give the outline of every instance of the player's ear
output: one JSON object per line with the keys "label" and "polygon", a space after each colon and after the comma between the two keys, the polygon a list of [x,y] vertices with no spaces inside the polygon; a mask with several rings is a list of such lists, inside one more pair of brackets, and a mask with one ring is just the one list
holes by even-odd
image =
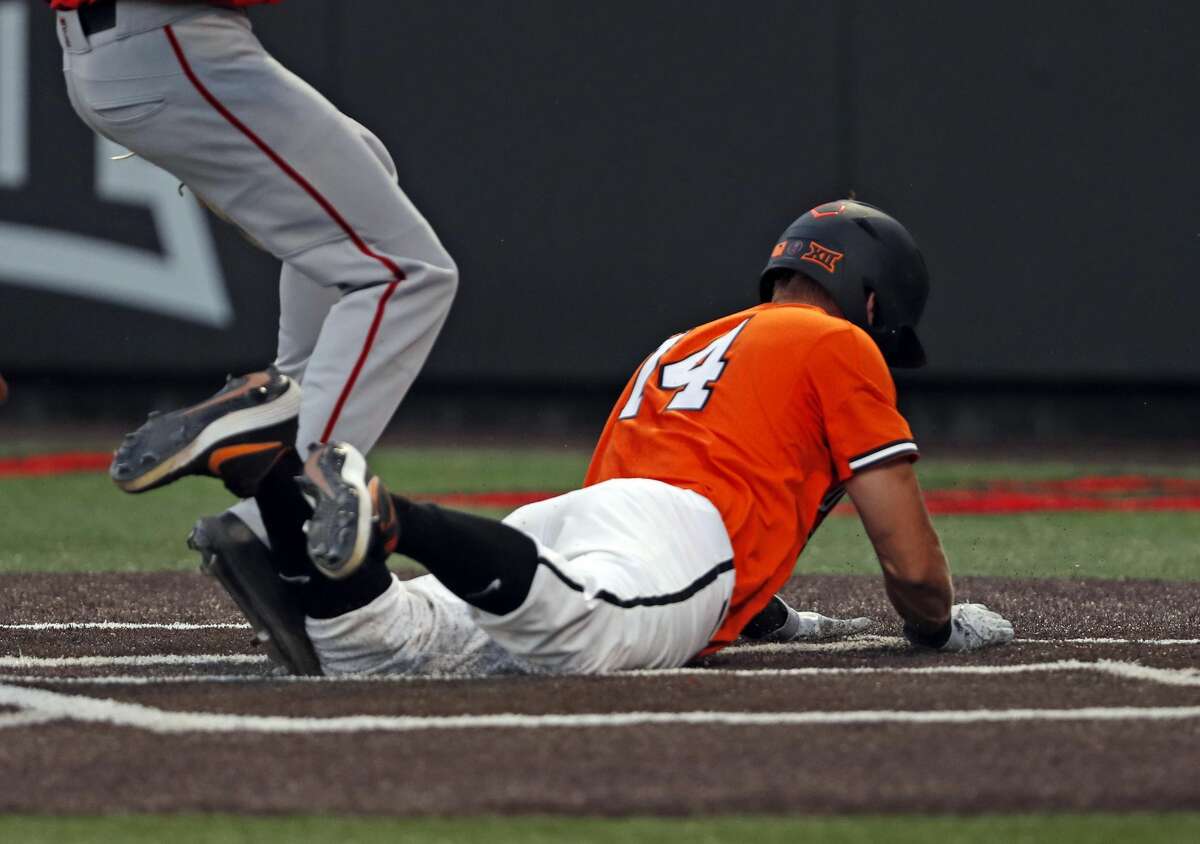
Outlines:
{"label": "player's ear", "polygon": [[876,294],[873,290],[868,293],[866,300],[866,308],[868,325],[873,326],[875,322]]}

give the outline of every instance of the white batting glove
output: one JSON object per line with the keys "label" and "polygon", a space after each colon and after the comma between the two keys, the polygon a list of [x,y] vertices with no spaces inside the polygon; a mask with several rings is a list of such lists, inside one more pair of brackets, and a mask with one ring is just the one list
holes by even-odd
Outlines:
{"label": "white batting glove", "polygon": [[986,647],[1010,642],[1014,637],[1014,630],[1011,622],[981,604],[957,604],[952,607],[950,621],[951,633],[949,638],[940,650],[948,652],[961,652],[977,650]]}

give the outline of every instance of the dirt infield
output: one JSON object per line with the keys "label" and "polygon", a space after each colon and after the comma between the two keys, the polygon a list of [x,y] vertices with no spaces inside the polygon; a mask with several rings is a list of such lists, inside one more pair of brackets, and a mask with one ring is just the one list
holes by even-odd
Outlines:
{"label": "dirt infield", "polygon": [[196,574],[0,575],[0,769],[5,772],[0,811],[91,812],[211,810],[269,812],[670,814],[674,813],[1200,809],[1200,584],[961,578],[958,599],[983,601],[1014,619],[1020,641],[1004,648],[958,657],[913,651],[901,642],[877,579],[805,576],[787,589],[793,602],[831,613],[862,613],[882,620],[874,634],[842,642],[730,649],[691,669],[580,678],[382,679],[290,679],[271,676],[234,609],[212,583]]}

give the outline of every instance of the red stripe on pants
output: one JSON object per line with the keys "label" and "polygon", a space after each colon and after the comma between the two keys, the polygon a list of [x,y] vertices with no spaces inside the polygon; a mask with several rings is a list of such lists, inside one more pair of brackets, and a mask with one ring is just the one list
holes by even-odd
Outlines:
{"label": "red stripe on pants", "polygon": [[171,26],[166,25],[164,31],[184,74],[200,95],[231,125],[262,151],[272,162],[309,195],[344,232],[358,250],[383,265],[393,277],[383,293],[358,358],[340,393],[322,434],[322,442],[327,441],[364,366],[388,303],[398,284],[407,277],[391,259],[372,250],[330,202],[306,179],[264,141],[232,113],[206,88],[193,71]]}

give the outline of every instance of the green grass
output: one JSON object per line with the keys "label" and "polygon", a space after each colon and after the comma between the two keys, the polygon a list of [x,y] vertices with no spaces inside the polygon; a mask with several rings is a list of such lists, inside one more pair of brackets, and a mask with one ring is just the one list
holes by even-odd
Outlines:
{"label": "green grass", "polygon": [[[638,819],[494,818],[445,820],[307,817],[241,817],[222,815],[75,817],[0,816],[0,842],[155,842],[231,844],[290,842],[490,842],[678,842],[682,844],[816,842],[827,844],[886,841],[893,844],[956,840],[1060,844],[1119,841],[1165,842],[1200,841],[1200,813],[939,817]],[[218,511],[233,501],[215,481],[190,480],[142,497],[120,495],[103,475],[78,475],[50,478],[0,480],[0,572],[195,569],[196,562],[181,540],[197,515]],[[956,573],[1014,576],[1198,579],[1194,538],[1200,534],[1200,515],[1167,513],[1069,513],[1027,515],[938,517],[936,521]],[[561,450],[435,449],[380,449],[372,458],[373,467],[397,489],[416,494],[569,489],[579,485],[589,455],[584,451]],[[1039,480],[1148,471],[1141,465],[926,460],[918,470],[927,489],[989,480]],[[801,560],[798,572],[876,574],[870,547],[855,517],[834,517],[821,528]],[[1171,470],[1168,474],[1198,476],[1200,470]]]}
{"label": "green grass", "polygon": [[[934,519],[954,574],[1017,577],[1077,577],[1200,580],[1195,542],[1200,532],[1200,513],[1093,513],[1089,512],[972,516],[939,516]],[[832,517],[819,530],[800,559],[797,572],[841,574],[875,574],[879,570],[860,522],[855,517]]]}
{"label": "green grass", "polygon": [[[122,495],[102,473],[33,478],[0,478],[0,571],[129,571],[196,568],[196,558],[182,542],[197,516],[221,511],[235,501],[217,481],[205,478],[190,479],[150,493],[134,496]],[[579,485],[589,454],[577,451],[428,448],[417,450],[383,449],[372,455],[372,467],[398,491],[416,494],[518,490],[564,490]]]}
{"label": "green grass", "polygon": [[[195,559],[181,541],[198,515],[220,511],[233,500],[215,481],[193,478],[147,495],[122,496],[102,474],[40,478],[0,480],[0,571],[127,571],[195,568]],[[1200,533],[1200,513],[1063,513],[1001,516],[945,516],[935,519],[956,573],[1011,576],[1200,579],[1193,538]],[[396,490],[414,494],[522,490],[565,490],[578,486],[590,455],[586,451],[563,449],[427,448],[419,449],[382,448],[372,455],[372,465]],[[942,488],[988,480],[1036,480],[1166,470],[1116,464],[1047,462],[959,461],[924,459],[918,468],[926,488]],[[875,574],[874,556],[856,518],[833,517],[821,528],[800,561],[800,572]],[[1200,469],[1172,469],[1169,474],[1200,475]]]}
{"label": "green grass", "polygon": [[1134,841],[1142,843],[1200,841],[1200,813],[1169,814],[987,816],[970,818],[938,817],[792,818],[635,819],[619,820],[529,818],[493,818],[450,820],[408,820],[307,817],[272,818],[192,815],[89,818],[8,817],[0,820],[0,840],[36,844],[73,844],[120,841],[126,844],[157,844],[168,839],[175,844],[274,844],[278,842],[339,842],[343,844],[408,844],[455,844],[471,842],[538,844],[553,842],[655,842],[659,844],[714,844],[721,842],[753,842],[757,844],[865,844],[886,841],[890,844],[928,844],[932,841],[966,840],[1015,844],[1097,844],[1101,842]]}

